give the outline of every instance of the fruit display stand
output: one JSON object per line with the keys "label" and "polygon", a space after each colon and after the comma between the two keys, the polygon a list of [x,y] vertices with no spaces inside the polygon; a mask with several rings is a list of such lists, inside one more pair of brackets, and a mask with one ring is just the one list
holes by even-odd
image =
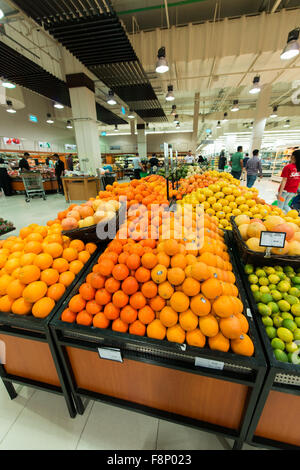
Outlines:
{"label": "fruit display stand", "polygon": [[50,320],[61,307],[65,298],[77,282],[79,277],[88,269],[89,263],[93,263],[94,259],[99,255],[98,249],[91,257],[90,261],[85,265],[61,298],[55,306],[51,313],[45,318],[37,318],[31,315],[19,315],[0,312],[0,376],[11,399],[17,396],[13,383],[21,384],[41,390],[58,394],[63,395],[65,399],[70,416],[74,418],[77,414],[72,397],[69,385],[55,345],[53,341],[49,327]]}
{"label": "fruit display stand", "polygon": [[[65,370],[79,415],[84,413],[83,399],[92,399],[152,416],[224,436],[235,440],[234,449],[240,449],[243,445],[254,409],[266,372],[266,365],[259,339],[251,318],[249,318],[250,332],[255,348],[254,356],[249,357],[181,344],[102,329],[60,321],[61,314],[84,280],[83,275],[51,320],[50,325],[56,346]],[[246,312],[248,311],[248,304],[241,284],[239,290]]]}
{"label": "fruit display stand", "polygon": [[98,177],[91,177],[83,176],[81,177],[63,177],[62,179],[65,197],[67,202],[74,201],[88,201],[92,197],[96,196],[100,190],[100,181]]}
{"label": "fruit display stand", "polygon": [[269,337],[266,332],[248,281],[247,277],[244,273],[244,268],[239,258],[237,253],[235,253],[239,272],[245,288],[251,309],[263,346],[268,365],[268,370],[266,376],[247,435],[246,443],[266,448],[290,450],[299,450],[300,446],[300,425],[299,421],[300,411],[300,365],[282,362],[278,361],[274,356]]}

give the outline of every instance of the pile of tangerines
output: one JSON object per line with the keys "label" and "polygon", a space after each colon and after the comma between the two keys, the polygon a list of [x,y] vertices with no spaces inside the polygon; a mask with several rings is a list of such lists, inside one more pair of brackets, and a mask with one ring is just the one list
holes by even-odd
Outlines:
{"label": "pile of tangerines", "polygon": [[[146,210],[135,215],[135,221],[129,219],[120,229],[116,237],[100,256],[77,293],[71,299],[61,317],[62,321],[100,328],[110,328],[114,331],[175,342],[203,348],[206,344],[212,349],[226,352],[230,350],[237,354],[252,356],[255,351],[251,338],[247,335],[249,327],[247,319],[243,314],[243,305],[240,299],[226,246],[223,240],[223,234],[209,216],[205,214],[199,227],[194,213],[189,224],[181,227],[176,222],[177,214],[166,210],[153,216]],[[153,217],[155,221],[155,231],[158,236],[151,238]]]}
{"label": "pile of tangerines", "polygon": [[22,315],[31,314],[36,317],[43,318],[49,315],[56,303],[63,295],[66,289],[73,281],[97,247],[91,243],[85,244],[80,240],[71,240],[67,237],[61,235],[61,225],[55,223],[50,226],[40,226],[36,224],[32,224],[20,230],[19,236],[11,236],[4,240],[0,240],[0,312]]}

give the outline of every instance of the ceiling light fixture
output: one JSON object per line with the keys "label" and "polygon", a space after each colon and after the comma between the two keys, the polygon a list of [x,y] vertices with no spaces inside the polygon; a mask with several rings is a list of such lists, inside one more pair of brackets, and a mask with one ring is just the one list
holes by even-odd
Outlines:
{"label": "ceiling light fixture", "polygon": [[217,128],[221,128],[221,124],[219,120],[216,127]]}
{"label": "ceiling light fixture", "polygon": [[233,103],[233,107],[231,109],[232,112],[236,112],[239,111],[238,100],[234,100]]}
{"label": "ceiling light fixture", "polygon": [[132,110],[130,110],[128,116],[129,119],[134,119],[135,117]]}
{"label": "ceiling light fixture", "polygon": [[7,106],[6,112],[7,111],[9,113],[16,113],[16,111],[13,107],[12,101],[7,100],[6,102]]}
{"label": "ceiling light fixture", "polygon": [[168,87],[168,92],[166,96],[166,100],[169,101],[174,101],[175,99],[173,92],[173,87],[174,86],[170,85]]}
{"label": "ceiling light fixture", "polygon": [[299,33],[300,29],[298,28],[297,28],[289,32],[286,46],[280,56],[281,60],[289,60],[295,57],[299,54],[300,50],[298,39],[299,37]]}
{"label": "ceiling light fixture", "polygon": [[156,72],[159,73],[166,73],[169,69],[168,63],[166,59],[166,56],[165,47],[161,47],[158,51],[158,56],[157,54],[158,59],[156,63]]}
{"label": "ceiling light fixture", "polygon": [[109,89],[107,102],[109,105],[113,105],[117,104],[117,103],[114,97],[114,93],[111,89],[110,91]]}
{"label": "ceiling light fixture", "polygon": [[114,131],[117,132],[118,132],[118,126],[116,124],[115,127]]}
{"label": "ceiling light fixture", "polygon": [[176,105],[172,105],[172,108],[171,115],[175,116],[176,114]]}
{"label": "ceiling light fixture", "polygon": [[252,121],[249,126],[249,129],[253,129],[253,121]]}
{"label": "ceiling light fixture", "polygon": [[16,85],[12,83],[7,81],[3,81],[2,84],[2,86],[9,89],[13,89],[16,88]]}
{"label": "ceiling light fixture", "polygon": [[275,118],[279,115],[277,115],[278,106],[274,106],[273,109],[273,110],[270,116],[271,118]]}
{"label": "ceiling light fixture", "polygon": [[5,16],[3,11],[4,10],[0,9],[0,19],[1,19]]}
{"label": "ceiling light fixture", "polygon": [[260,78],[261,77],[257,76],[255,77],[254,77],[253,81],[253,85],[251,89],[249,91],[250,94],[256,94],[260,92],[261,90],[261,88],[259,84],[260,80]]}
{"label": "ceiling light fixture", "polygon": [[177,124],[179,123],[178,114],[176,114],[174,119],[174,123]]}
{"label": "ceiling light fixture", "polygon": [[284,123],[284,127],[290,127],[290,120],[286,120],[285,125]]}
{"label": "ceiling light fixture", "polygon": [[226,112],[224,113],[223,122],[227,122],[228,120],[228,113]]}
{"label": "ceiling light fixture", "polygon": [[67,126],[65,126],[69,129],[72,129],[73,127],[70,120],[67,121]]}
{"label": "ceiling light fixture", "polygon": [[49,124],[53,124],[54,122],[54,120],[52,118],[50,113],[47,113],[47,118],[46,122]]}
{"label": "ceiling light fixture", "polygon": [[180,129],[180,122],[178,122],[176,126],[176,129]]}
{"label": "ceiling light fixture", "polygon": [[65,106],[57,102],[55,102],[54,107],[58,109],[63,109],[64,107]]}

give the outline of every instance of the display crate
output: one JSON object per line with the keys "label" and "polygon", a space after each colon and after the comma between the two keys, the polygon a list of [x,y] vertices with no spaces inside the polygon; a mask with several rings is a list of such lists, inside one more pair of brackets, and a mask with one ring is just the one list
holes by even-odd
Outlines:
{"label": "display crate", "polygon": [[269,337],[267,335],[247,278],[244,272],[243,265],[236,252],[236,261],[241,278],[245,288],[251,310],[257,327],[268,363],[268,369],[261,393],[247,434],[247,443],[266,448],[300,450],[300,365],[291,364],[278,361],[274,356]]}
{"label": "display crate", "polygon": [[85,265],[68,288],[63,296],[57,303],[51,313],[44,319],[37,318],[31,315],[19,315],[0,312],[0,376],[8,392],[11,399],[15,398],[17,395],[13,384],[16,383],[58,394],[63,395],[66,401],[69,413],[72,418],[77,414],[70,388],[49,328],[49,322],[56,312],[61,310],[64,300],[77,284],[78,280],[84,273],[99,255],[97,250],[91,257],[90,261]]}
{"label": "display crate", "polygon": [[[222,435],[235,440],[234,449],[241,449],[266,372],[266,364],[258,336],[252,320],[249,316],[250,334],[255,346],[255,356],[248,357],[201,348],[122,333],[60,321],[62,311],[66,308],[71,297],[76,294],[87,273],[86,272],[68,295],[50,322],[50,326],[79,414],[84,413],[83,399],[92,399],[184,425]],[[115,352],[122,357],[122,363],[100,358],[98,348],[103,348],[110,353]],[[249,308],[242,285],[238,285],[246,315]]]}

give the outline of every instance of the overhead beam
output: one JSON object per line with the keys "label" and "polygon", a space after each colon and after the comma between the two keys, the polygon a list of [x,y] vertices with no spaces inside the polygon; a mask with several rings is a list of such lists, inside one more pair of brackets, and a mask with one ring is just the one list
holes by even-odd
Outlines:
{"label": "overhead beam", "polygon": [[168,9],[168,5],[167,0],[164,0],[165,11],[166,15],[167,25],[168,29],[170,28],[169,13]]}
{"label": "overhead beam", "polygon": [[282,0],[276,0],[272,8],[271,13],[274,13],[276,11]]}
{"label": "overhead beam", "polygon": [[194,103],[194,107],[193,124],[193,132],[192,139],[193,143],[197,141],[198,130],[199,116],[200,97],[200,93],[198,92],[195,93]]}

